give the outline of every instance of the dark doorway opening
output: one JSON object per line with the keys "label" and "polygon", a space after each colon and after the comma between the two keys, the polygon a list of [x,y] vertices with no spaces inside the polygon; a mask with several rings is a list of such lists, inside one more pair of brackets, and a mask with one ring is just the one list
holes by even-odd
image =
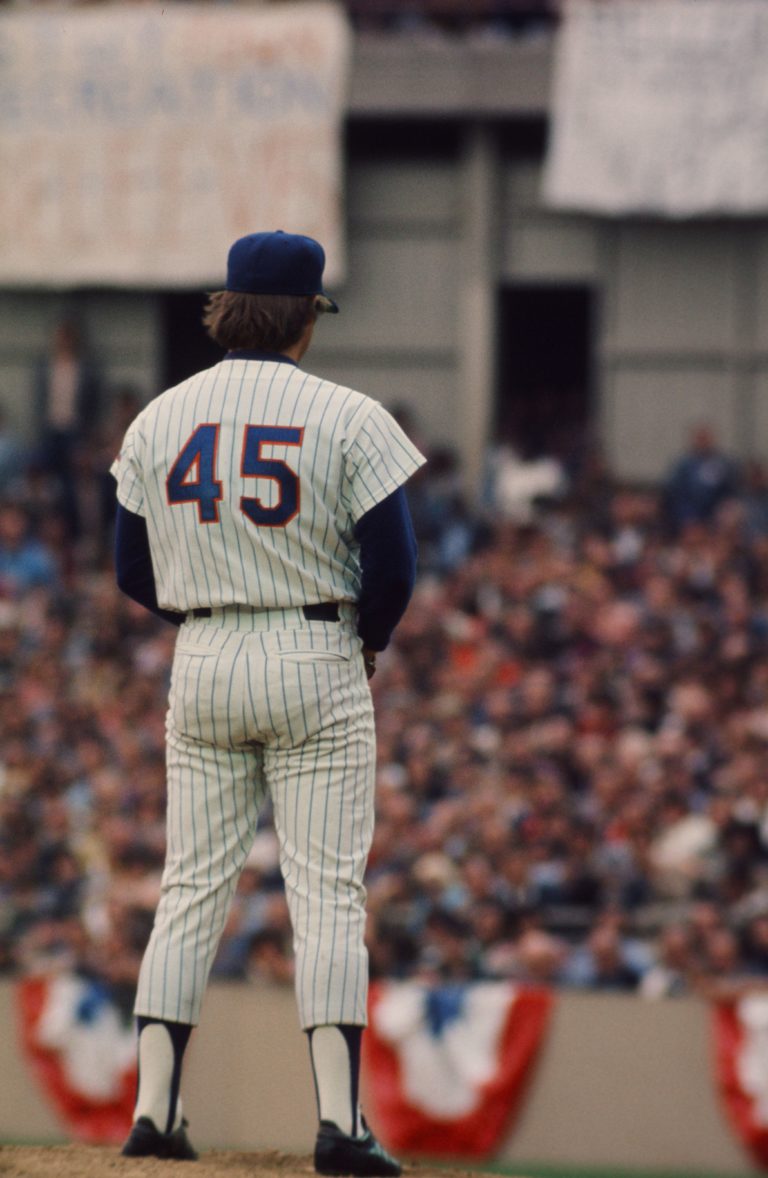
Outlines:
{"label": "dark doorway opening", "polygon": [[594,290],[583,285],[516,284],[500,290],[498,309],[498,387],[496,403],[495,437],[500,442],[510,443],[527,459],[547,454],[566,459],[575,458],[585,441],[590,413],[594,318]]}
{"label": "dark doorway opening", "polygon": [[201,322],[203,310],[208,296],[201,292],[169,292],[162,297],[161,323],[163,354],[162,364],[163,388],[173,387],[196,372],[213,365],[222,359],[223,352],[206,334]]}

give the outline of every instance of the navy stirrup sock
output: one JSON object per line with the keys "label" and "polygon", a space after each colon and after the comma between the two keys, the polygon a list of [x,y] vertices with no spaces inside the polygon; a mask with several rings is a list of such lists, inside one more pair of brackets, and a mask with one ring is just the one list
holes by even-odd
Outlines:
{"label": "navy stirrup sock", "polygon": [[169,1095],[169,1102],[167,1118],[164,1126],[156,1126],[161,1132],[168,1133],[172,1131],[179,1093],[183,1056],[193,1028],[192,1025],[172,1022],[152,1017],[142,1016],[137,1016],[137,1024],[139,1037],[145,1028],[152,1025],[159,1025],[164,1027],[169,1036],[173,1047],[174,1059]]}

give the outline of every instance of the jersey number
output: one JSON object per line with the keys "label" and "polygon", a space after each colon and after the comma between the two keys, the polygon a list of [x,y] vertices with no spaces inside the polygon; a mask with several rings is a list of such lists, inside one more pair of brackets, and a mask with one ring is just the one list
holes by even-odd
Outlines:
{"label": "jersey number", "polygon": [[[257,496],[241,496],[240,509],[255,525],[265,527],[283,527],[298,513],[300,501],[300,486],[298,476],[283,460],[263,456],[262,447],[266,444],[301,446],[304,429],[297,427],[247,425],[244,430],[241,469],[241,476],[273,480],[277,484],[278,496],[275,504],[267,505]],[[166,481],[168,503],[173,504],[196,502],[200,523],[215,523],[219,521],[218,505],[223,496],[222,484],[216,477],[219,423],[206,423],[197,427],[174,461]]]}

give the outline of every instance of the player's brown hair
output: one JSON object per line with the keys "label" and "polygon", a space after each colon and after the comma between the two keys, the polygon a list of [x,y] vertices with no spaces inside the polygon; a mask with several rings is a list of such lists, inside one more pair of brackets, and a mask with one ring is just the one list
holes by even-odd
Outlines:
{"label": "player's brown hair", "polygon": [[315,296],[264,295],[226,291],[219,291],[210,295],[204,311],[202,321],[208,335],[218,344],[227,350],[249,349],[272,352],[281,352],[298,342],[308,322],[316,316]]}

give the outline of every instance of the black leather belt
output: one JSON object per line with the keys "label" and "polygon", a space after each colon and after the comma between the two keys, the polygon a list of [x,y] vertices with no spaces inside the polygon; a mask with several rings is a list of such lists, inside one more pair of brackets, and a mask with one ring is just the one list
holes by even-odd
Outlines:
{"label": "black leather belt", "polygon": [[[339,622],[339,608],[337,602],[326,602],[300,606],[306,620],[333,622]],[[213,614],[210,607],[200,607],[192,610],[191,613],[194,618],[209,618]],[[254,612],[264,612],[260,610]],[[243,609],[248,607],[239,607]]]}

